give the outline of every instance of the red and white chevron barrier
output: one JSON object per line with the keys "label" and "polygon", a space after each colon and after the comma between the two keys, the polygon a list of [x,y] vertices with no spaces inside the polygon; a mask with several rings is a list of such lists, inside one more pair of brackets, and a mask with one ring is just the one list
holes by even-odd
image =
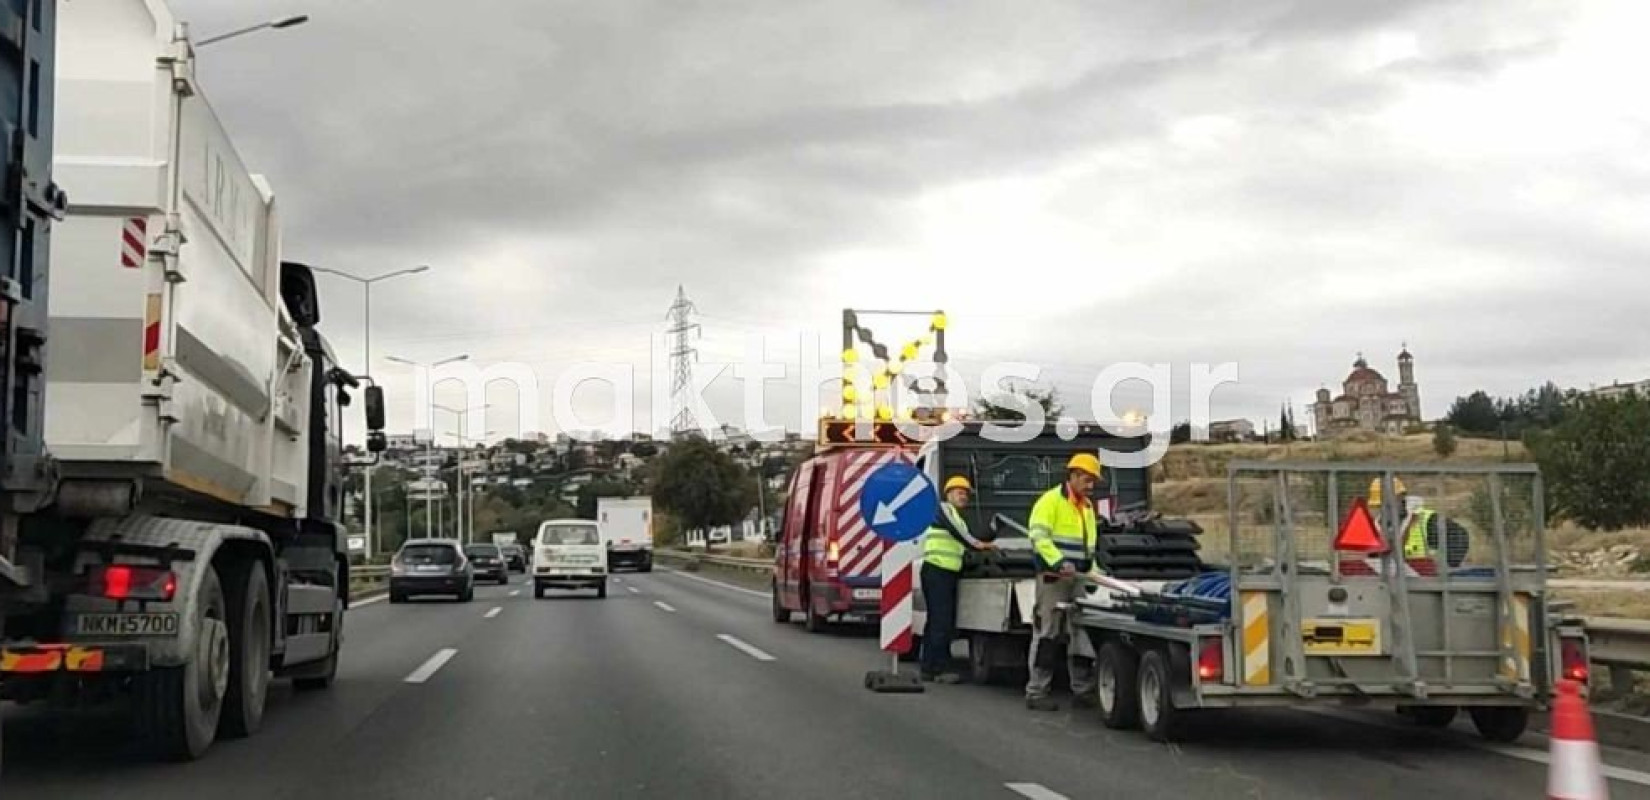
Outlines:
{"label": "red and white chevron barrier", "polygon": [[913,565],[921,552],[921,539],[885,545],[881,561],[881,574],[882,584],[880,605],[881,617],[881,648],[886,652],[901,654],[910,652],[912,644],[913,609]]}
{"label": "red and white chevron barrier", "polygon": [[1558,682],[1556,699],[1551,712],[1549,771],[1547,795],[1550,800],[1607,800],[1608,793],[1590,714],[1576,681],[1565,680]]}

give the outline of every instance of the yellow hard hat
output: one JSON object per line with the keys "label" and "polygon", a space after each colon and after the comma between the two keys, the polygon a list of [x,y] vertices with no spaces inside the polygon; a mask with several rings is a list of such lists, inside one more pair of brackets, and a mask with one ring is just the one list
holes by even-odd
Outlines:
{"label": "yellow hard hat", "polygon": [[944,486],[944,491],[948,494],[951,490],[960,488],[972,492],[973,488],[969,480],[965,477],[961,475],[954,475],[947,480]]}
{"label": "yellow hard hat", "polygon": [[[1380,478],[1376,478],[1370,482],[1367,494],[1368,498],[1368,505],[1375,507],[1381,506],[1382,500],[1382,482]],[[1394,477],[1393,482],[1394,488],[1399,495],[1407,494],[1407,488],[1400,478]]]}
{"label": "yellow hard hat", "polygon": [[1084,452],[1073,455],[1066,465],[1068,470],[1080,470],[1088,473],[1097,478],[1101,477],[1102,471],[1101,465],[1098,459],[1094,454]]}

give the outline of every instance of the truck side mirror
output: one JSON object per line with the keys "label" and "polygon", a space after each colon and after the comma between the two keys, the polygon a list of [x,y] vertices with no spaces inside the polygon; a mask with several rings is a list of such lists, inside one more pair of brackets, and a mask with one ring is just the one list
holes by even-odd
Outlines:
{"label": "truck side mirror", "polygon": [[313,273],[307,265],[297,262],[282,261],[281,265],[280,282],[280,292],[284,304],[297,325],[304,328],[312,328],[319,324],[320,318],[319,300]]}
{"label": "truck side mirror", "polygon": [[366,442],[368,451],[372,453],[379,453],[384,452],[387,448],[387,438],[382,431],[369,431]]}
{"label": "truck side mirror", "polygon": [[369,431],[382,431],[386,424],[384,400],[382,386],[372,385],[365,388],[365,406],[366,425]]}

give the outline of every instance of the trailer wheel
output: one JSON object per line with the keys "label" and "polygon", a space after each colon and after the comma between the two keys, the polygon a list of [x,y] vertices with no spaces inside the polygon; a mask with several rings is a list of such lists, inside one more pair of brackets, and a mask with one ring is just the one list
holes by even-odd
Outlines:
{"label": "trailer wheel", "polygon": [[1524,732],[1528,724],[1529,712],[1527,708],[1516,706],[1486,706],[1471,708],[1469,712],[1475,727],[1483,739],[1498,743],[1509,743],[1517,740]]}
{"label": "trailer wheel", "polygon": [[183,666],[154,668],[138,675],[134,682],[134,706],[139,732],[156,755],[167,760],[186,761],[201,757],[213,742],[223,710],[223,703],[229,681],[230,647],[225,597],[215,569],[208,565],[196,606],[194,623],[197,631],[195,651]]}
{"label": "trailer wheel", "polygon": [[1166,654],[1160,650],[1148,650],[1140,659],[1138,671],[1138,693],[1140,722],[1142,729],[1151,740],[1162,742],[1172,742],[1178,732],[1181,714],[1172,704],[1172,679]]}
{"label": "trailer wheel", "polygon": [[1115,640],[1102,644],[1096,659],[1096,680],[1098,705],[1103,723],[1111,729],[1132,729],[1140,725],[1140,691],[1138,685],[1138,662],[1136,652]]}
{"label": "trailer wheel", "polygon": [[219,732],[227,738],[243,738],[260,730],[270,680],[271,642],[271,605],[269,584],[261,563],[253,559],[238,563],[225,593],[228,612],[230,657],[228,684]]}
{"label": "trailer wheel", "polygon": [[313,672],[306,671],[293,679],[294,688],[303,691],[318,691],[330,688],[334,681],[341,652],[342,642],[342,629],[344,621],[344,606],[341,598],[336,598],[334,604],[332,623],[332,633],[329,654],[320,664],[313,667]]}
{"label": "trailer wheel", "polygon": [[1422,727],[1439,729],[1446,728],[1453,722],[1457,715],[1459,708],[1452,706],[1409,706],[1401,709],[1401,713],[1413,723]]}
{"label": "trailer wheel", "polygon": [[778,624],[788,624],[791,620],[793,613],[783,606],[777,582],[771,583],[771,609],[773,621]]}

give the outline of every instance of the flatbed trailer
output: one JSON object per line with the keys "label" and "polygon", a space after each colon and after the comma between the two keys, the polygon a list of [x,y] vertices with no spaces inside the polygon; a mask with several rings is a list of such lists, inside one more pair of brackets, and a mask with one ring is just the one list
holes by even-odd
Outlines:
{"label": "flatbed trailer", "polygon": [[[1530,711],[1545,706],[1559,678],[1586,682],[1586,635],[1579,621],[1553,614],[1546,594],[1540,475],[1533,465],[1466,467],[1238,462],[1229,471],[1230,588],[1225,618],[1213,621],[1142,619],[1139,613],[1085,599],[1078,620],[1095,655],[1102,718],[1110,728],[1140,728],[1154,740],[1172,741],[1189,711],[1236,707],[1345,705],[1396,709],[1421,725],[1446,726],[1464,707],[1482,736],[1493,741],[1512,741],[1525,730]],[[1436,536],[1447,543],[1423,556],[1404,557],[1401,536],[1417,516],[1388,504],[1377,524],[1390,549],[1376,554],[1335,549],[1336,533],[1372,480],[1383,485],[1389,498],[1399,475],[1433,514],[1438,531],[1459,511],[1466,537]]]}

